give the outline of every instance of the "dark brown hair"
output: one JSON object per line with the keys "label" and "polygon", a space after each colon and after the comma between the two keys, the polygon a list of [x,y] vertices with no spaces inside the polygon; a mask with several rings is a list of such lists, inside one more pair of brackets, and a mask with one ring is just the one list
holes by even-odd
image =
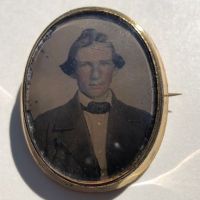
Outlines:
{"label": "dark brown hair", "polygon": [[107,39],[107,35],[103,33],[99,32],[98,32],[94,29],[84,29],[81,34],[78,38],[72,45],[69,51],[68,58],[64,63],[60,65],[62,71],[68,75],[72,75],[75,71],[77,64],[76,58],[75,58],[79,49],[85,47],[89,46],[94,42],[107,43],[111,49],[112,51],[112,60],[116,68],[121,68],[124,66],[125,62],[123,58],[118,54],[117,54],[113,45],[112,42],[108,41]]}

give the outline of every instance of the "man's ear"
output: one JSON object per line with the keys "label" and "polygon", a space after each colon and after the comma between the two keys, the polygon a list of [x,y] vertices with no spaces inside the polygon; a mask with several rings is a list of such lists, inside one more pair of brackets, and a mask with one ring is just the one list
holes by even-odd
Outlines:
{"label": "man's ear", "polygon": [[115,67],[113,73],[113,77],[114,77],[118,74],[119,68]]}
{"label": "man's ear", "polygon": [[76,72],[73,73],[69,76],[74,79],[78,78],[77,77],[77,76]]}

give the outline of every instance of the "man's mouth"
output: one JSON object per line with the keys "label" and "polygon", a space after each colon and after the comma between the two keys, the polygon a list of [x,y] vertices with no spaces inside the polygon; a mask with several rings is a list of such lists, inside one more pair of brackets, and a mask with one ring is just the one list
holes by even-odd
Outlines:
{"label": "man's mouth", "polygon": [[93,89],[100,89],[104,86],[101,84],[90,84],[89,86]]}

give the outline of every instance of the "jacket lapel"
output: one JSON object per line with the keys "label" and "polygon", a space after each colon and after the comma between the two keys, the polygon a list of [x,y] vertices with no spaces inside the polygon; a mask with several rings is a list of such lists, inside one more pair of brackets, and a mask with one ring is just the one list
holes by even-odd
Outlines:
{"label": "jacket lapel", "polygon": [[[95,156],[90,137],[89,131],[82,111],[78,99],[78,95],[76,94],[72,100],[68,103],[66,105],[62,113],[58,116],[57,117],[55,125],[53,130],[60,133],[59,136],[59,141],[61,141],[65,147],[70,153],[73,158],[82,170],[83,172],[82,176],[84,176],[88,178],[96,178],[100,176],[100,171],[97,160]],[[72,166],[75,167],[77,166]]]}
{"label": "jacket lapel", "polygon": [[138,145],[134,142],[138,140],[137,135],[139,130],[141,130],[140,125],[137,118],[132,116],[130,117],[126,115],[128,110],[124,110],[125,108],[124,104],[116,99],[116,98],[113,93],[113,96],[112,107],[110,112],[108,121],[107,138],[106,153],[108,169],[108,175],[112,175],[118,172],[119,172],[129,165],[131,161],[133,161],[135,155],[138,150]]}

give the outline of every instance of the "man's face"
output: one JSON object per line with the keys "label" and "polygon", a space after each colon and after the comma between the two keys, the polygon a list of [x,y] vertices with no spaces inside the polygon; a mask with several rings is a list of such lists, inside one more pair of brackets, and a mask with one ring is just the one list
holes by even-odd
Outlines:
{"label": "man's face", "polygon": [[87,47],[82,48],[77,52],[76,59],[78,64],[75,73],[75,77],[77,80],[78,85],[80,90],[89,97],[92,98],[99,98],[103,96],[108,91],[110,84],[112,80],[113,72],[118,69],[116,69],[112,61],[112,51],[110,47],[105,43],[99,43],[97,42]]}

